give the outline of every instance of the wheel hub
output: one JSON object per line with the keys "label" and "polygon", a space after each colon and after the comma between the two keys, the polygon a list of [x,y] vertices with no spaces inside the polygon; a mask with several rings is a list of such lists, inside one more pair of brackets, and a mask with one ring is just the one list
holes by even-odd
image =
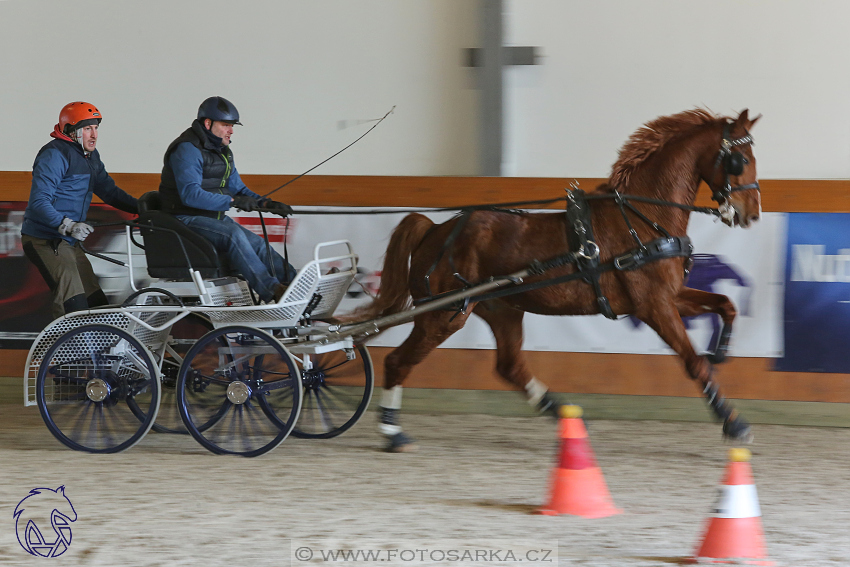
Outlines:
{"label": "wheel hub", "polygon": [[227,397],[230,402],[237,405],[243,404],[250,398],[252,391],[250,387],[245,383],[240,381],[236,381],[229,384],[227,390]]}
{"label": "wheel hub", "polygon": [[302,374],[302,384],[305,388],[312,389],[319,389],[324,382],[325,378],[324,372],[320,370],[315,370],[313,371],[307,371]]}
{"label": "wheel hub", "polygon": [[90,379],[86,386],[86,394],[89,399],[94,402],[101,402],[107,398],[111,392],[111,389],[108,383],[99,378]]}

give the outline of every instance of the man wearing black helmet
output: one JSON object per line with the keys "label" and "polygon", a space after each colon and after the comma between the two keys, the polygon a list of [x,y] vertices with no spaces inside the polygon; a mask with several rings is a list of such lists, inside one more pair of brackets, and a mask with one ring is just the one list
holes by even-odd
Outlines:
{"label": "man wearing black helmet", "polygon": [[295,269],[276,252],[267,248],[262,238],[233,221],[225,212],[232,207],[247,211],[265,208],[285,217],[294,211],[287,205],[264,198],[248,189],[236,170],[230,146],[234,125],[241,125],[238,112],[233,104],[222,97],[210,97],[200,105],[197,118],[166,150],[159,189],[163,210],[174,215],[196,232],[208,239],[227,260],[230,266],[244,277],[264,302],[277,301],[295,275]]}
{"label": "man wearing black helmet", "polygon": [[107,299],[80,244],[94,229],[86,221],[93,193],[105,202],[125,212],[137,214],[137,200],[120,189],[106,171],[96,148],[98,129],[102,116],[98,108],[87,102],[77,101],[67,104],[60,112],[59,121],[50,135],[54,139],[41,148],[34,161],[32,185],[22,227],[22,246],[27,257],[35,264],[51,291],[53,300],[52,313],[55,318],[67,313],[107,304]]}

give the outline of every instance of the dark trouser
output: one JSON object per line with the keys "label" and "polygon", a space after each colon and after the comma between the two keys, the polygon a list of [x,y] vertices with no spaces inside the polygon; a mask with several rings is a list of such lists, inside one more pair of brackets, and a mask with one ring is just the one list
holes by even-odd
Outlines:
{"label": "dark trouser", "polygon": [[[273,249],[268,253],[264,239],[239,224],[229,217],[218,219],[200,216],[181,215],[176,217],[211,242],[215,247],[227,260],[230,267],[243,276],[263,300],[267,302],[273,300],[275,287],[279,284],[287,285],[296,275],[295,269],[285,261],[283,257]],[[270,274],[273,267],[275,278]]]}
{"label": "dark trouser", "polygon": [[24,251],[29,260],[36,266],[50,289],[53,297],[52,312],[53,317],[57,318],[67,313],[107,304],[108,300],[98,284],[98,280],[86,255],[77,242],[73,247],[62,239],[48,240],[23,234],[21,239]]}

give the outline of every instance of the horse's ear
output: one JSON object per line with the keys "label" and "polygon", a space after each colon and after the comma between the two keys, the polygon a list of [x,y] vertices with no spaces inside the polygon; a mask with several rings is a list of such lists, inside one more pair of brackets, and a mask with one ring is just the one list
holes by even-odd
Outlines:
{"label": "horse's ear", "polygon": [[748,109],[743,109],[740,113],[738,117],[735,121],[735,125],[740,127],[747,131],[749,131],[754,124],[761,118],[761,114],[757,115],[754,119],[750,120],[748,115],[749,111]]}
{"label": "horse's ear", "polygon": [[749,131],[752,127],[762,116],[762,114],[758,114],[756,117],[749,121],[748,125],[745,128]]}

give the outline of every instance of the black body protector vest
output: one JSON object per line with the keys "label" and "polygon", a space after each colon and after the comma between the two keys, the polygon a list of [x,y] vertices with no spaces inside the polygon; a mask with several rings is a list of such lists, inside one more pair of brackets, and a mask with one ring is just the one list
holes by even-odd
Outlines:
{"label": "black body protector vest", "polygon": [[232,165],[233,161],[231,151],[228,146],[218,147],[210,141],[203,126],[200,121],[196,119],[190,128],[185,131],[169,145],[165,154],[159,190],[163,211],[175,215],[194,215],[221,219],[225,212],[200,209],[183,205],[178,192],[173,169],[170,163],[170,157],[180,143],[189,142],[200,150],[203,160],[201,188],[212,193],[229,194],[225,187],[233,169]]}

